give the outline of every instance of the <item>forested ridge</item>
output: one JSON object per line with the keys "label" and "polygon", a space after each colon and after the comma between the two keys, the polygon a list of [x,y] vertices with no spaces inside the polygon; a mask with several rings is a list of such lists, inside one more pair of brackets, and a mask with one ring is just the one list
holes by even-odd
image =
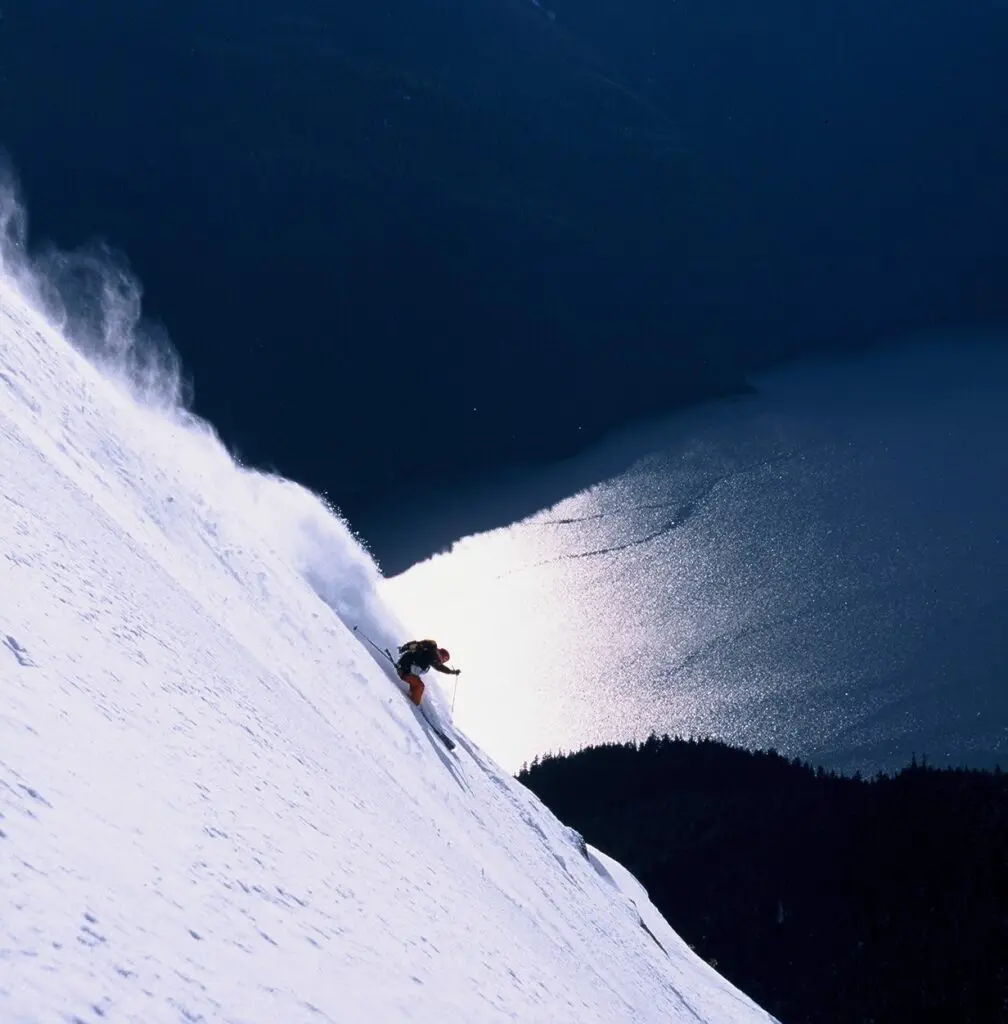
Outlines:
{"label": "forested ridge", "polygon": [[768,752],[741,750],[716,741],[651,736],[646,742],[594,746],[566,755],[548,755],[522,768],[518,777],[564,821],[633,871],[668,921],[698,953],[785,1024],[840,1022],[997,1022],[1008,1020],[1008,781],[1001,770],[938,769],[916,760],[895,774],[853,778]]}

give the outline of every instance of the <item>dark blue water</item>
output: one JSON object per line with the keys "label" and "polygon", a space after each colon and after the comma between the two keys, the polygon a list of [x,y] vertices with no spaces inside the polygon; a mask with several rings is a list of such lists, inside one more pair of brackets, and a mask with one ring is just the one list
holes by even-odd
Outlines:
{"label": "dark blue water", "polygon": [[915,753],[934,762],[991,766],[1008,760],[1008,347],[961,340],[909,347],[853,362],[797,365],[760,381],[760,396],[703,409],[618,438],[559,470],[570,482],[600,470],[594,482],[513,526],[463,539],[450,551],[388,582],[389,594],[417,632],[442,638],[465,671],[458,688],[457,719],[510,768],[544,751],[660,733],[715,736],[751,747],[771,747],[833,767],[870,771],[900,767]]}

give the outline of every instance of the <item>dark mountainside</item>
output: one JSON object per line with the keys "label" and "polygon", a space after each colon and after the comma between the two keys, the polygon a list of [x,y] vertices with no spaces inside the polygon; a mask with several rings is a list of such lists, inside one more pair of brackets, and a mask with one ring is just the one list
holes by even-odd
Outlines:
{"label": "dark mountainside", "polygon": [[195,404],[248,463],[275,468],[330,496],[366,536],[368,512],[399,497],[402,476],[418,463],[443,480],[526,460],[550,460],[645,415],[744,388],[746,375],[793,354],[856,349],[918,330],[1008,322],[1008,199],[1008,8],[995,0],[810,5],[784,0],[772,4],[561,0],[551,11],[524,0],[388,0],[379,4],[158,2],[34,0],[6,6],[0,26],[0,141],[20,178],[36,239],[71,246],[98,235],[127,254],[146,291],[147,311],[165,324],[195,382]]}
{"label": "dark mountainside", "polygon": [[517,776],[559,817],[635,873],[667,920],[698,953],[785,1024],[848,1024],[852,1022],[992,1024],[1008,1020],[1008,781],[1001,771],[936,770],[916,761],[895,775],[866,779],[837,776],[770,752],[748,752],[716,742],[651,738],[643,744],[606,745],[536,761]]}

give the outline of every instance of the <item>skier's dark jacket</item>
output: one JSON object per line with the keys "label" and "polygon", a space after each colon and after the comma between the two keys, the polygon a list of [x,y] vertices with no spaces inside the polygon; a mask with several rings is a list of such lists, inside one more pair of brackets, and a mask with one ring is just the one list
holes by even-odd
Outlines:
{"label": "skier's dark jacket", "polygon": [[436,641],[427,639],[419,641],[410,641],[400,646],[398,650],[401,656],[396,664],[397,669],[402,673],[409,673],[414,670],[424,672],[432,668],[436,671],[446,674],[455,674],[453,670],[445,667],[441,662],[438,653],[439,648]]}

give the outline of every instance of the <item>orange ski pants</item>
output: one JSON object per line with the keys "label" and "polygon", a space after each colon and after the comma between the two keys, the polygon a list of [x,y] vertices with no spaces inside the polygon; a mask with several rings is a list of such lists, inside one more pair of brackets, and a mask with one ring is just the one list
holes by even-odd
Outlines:
{"label": "orange ski pants", "polygon": [[399,678],[408,684],[410,692],[409,696],[413,703],[419,707],[424,690],[424,683],[418,676],[412,673],[406,673],[399,671]]}

